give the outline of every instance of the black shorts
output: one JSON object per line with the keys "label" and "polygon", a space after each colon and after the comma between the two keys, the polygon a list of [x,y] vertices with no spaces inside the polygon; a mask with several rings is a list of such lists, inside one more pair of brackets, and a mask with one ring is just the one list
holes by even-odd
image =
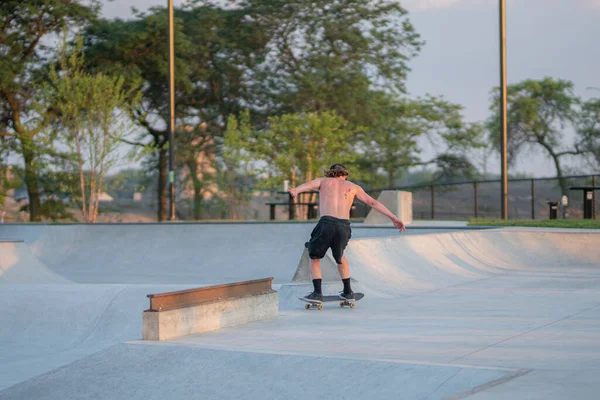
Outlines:
{"label": "black shorts", "polygon": [[323,216],[311,233],[311,237],[310,241],[305,243],[305,247],[309,250],[309,255],[311,259],[322,259],[325,255],[328,249],[331,248],[333,256],[337,264],[341,264],[343,253],[351,237],[351,230],[349,220],[340,219],[329,216]]}

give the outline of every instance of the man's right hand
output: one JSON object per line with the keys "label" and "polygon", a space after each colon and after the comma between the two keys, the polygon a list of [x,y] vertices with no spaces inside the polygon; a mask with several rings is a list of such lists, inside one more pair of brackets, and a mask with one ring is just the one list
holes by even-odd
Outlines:
{"label": "man's right hand", "polygon": [[288,191],[291,196],[295,199],[297,197],[298,193],[296,189],[294,188],[288,188]]}
{"label": "man's right hand", "polygon": [[406,229],[404,223],[400,220],[396,218],[395,218],[391,220],[396,228],[397,228],[402,232],[406,231]]}

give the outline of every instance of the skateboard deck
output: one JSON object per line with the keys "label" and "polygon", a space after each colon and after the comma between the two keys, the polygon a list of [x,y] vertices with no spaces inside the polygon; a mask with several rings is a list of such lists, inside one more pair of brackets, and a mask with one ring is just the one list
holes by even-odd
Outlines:
{"label": "skateboard deck", "polygon": [[335,295],[323,296],[323,301],[310,300],[305,298],[299,298],[299,300],[306,302],[305,309],[310,310],[308,309],[315,308],[322,310],[323,308],[323,304],[330,302],[339,302],[340,307],[348,306],[351,308],[355,308],[355,302],[360,301],[365,295],[362,293],[355,293],[355,300],[342,300],[339,296]]}

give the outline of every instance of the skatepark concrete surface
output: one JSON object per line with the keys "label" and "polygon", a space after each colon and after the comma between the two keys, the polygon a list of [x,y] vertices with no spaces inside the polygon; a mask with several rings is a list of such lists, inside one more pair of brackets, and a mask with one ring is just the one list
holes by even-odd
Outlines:
{"label": "skatepark concrete surface", "polygon": [[[312,291],[304,247],[314,224],[291,223],[249,224],[0,225],[0,399],[286,399],[360,397],[383,399],[598,399],[600,394],[600,232],[581,230],[518,229],[468,229],[458,224],[415,227],[402,234],[390,228],[369,228],[353,223],[353,237],[346,252],[351,268],[354,290],[367,294],[352,310],[333,303],[325,304],[325,310],[305,310],[297,297]],[[273,276],[280,300],[279,318],[160,342],[141,341],[142,312],[148,305],[146,294]],[[341,289],[330,253],[322,262],[325,293],[334,294]]]}

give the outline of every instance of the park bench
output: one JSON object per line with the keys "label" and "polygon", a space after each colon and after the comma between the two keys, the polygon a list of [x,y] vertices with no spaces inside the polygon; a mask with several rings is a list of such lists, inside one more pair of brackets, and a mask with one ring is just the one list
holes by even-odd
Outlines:
{"label": "park bench", "polygon": [[270,220],[275,220],[275,208],[278,206],[288,206],[289,220],[295,219],[296,214],[296,210],[295,210],[297,206],[308,206],[307,217],[308,219],[312,219],[316,218],[317,213],[318,203],[314,202],[296,202],[298,203],[290,202],[269,202],[264,203],[270,207]]}

